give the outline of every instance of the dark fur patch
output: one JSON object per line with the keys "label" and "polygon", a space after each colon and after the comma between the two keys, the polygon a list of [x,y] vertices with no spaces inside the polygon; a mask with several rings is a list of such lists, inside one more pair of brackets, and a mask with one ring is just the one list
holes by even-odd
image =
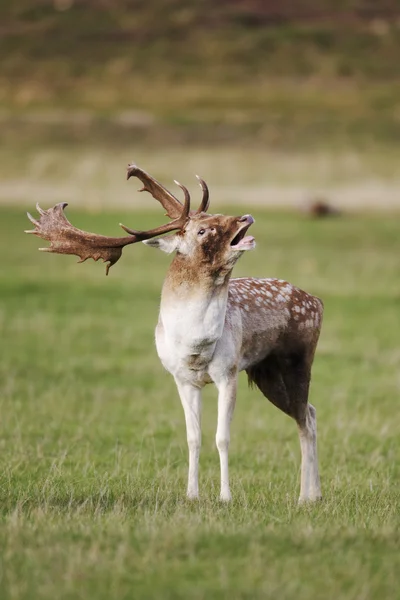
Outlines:
{"label": "dark fur patch", "polygon": [[226,252],[226,247],[229,242],[232,235],[231,231],[221,231],[219,230],[217,235],[209,234],[202,244],[201,249],[205,260],[208,264],[213,265],[221,263],[224,264],[224,256]]}
{"label": "dark fur patch", "polygon": [[299,422],[303,421],[308,398],[310,379],[311,366],[306,359],[305,353],[298,351],[286,354],[271,353],[257,364],[250,367],[246,370],[248,376],[249,386],[256,385],[268,400],[285,413]]}

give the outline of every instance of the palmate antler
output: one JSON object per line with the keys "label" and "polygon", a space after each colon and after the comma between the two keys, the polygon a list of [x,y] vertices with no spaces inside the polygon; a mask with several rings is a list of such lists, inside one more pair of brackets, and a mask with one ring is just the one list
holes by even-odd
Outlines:
{"label": "palmate antler", "polygon": [[60,203],[45,211],[36,203],[36,207],[40,215],[39,221],[27,213],[28,217],[35,226],[34,230],[26,230],[25,233],[34,234],[50,242],[50,247],[39,248],[40,251],[64,254],[71,254],[79,256],[81,263],[91,257],[96,261],[100,259],[108,263],[106,270],[107,276],[110,267],[118,261],[121,256],[123,247],[138,241],[134,235],[121,238],[109,237],[83,231],[73,226],[64,215],[64,209],[68,203]]}
{"label": "palmate antler", "polygon": [[[144,185],[142,191],[149,191],[155,199],[159,201],[173,220],[168,223],[148,231],[139,231],[131,229],[121,224],[119,225],[130,235],[125,237],[110,237],[84,231],[77,228],[70,223],[63,212],[68,203],[60,203],[49,209],[43,211],[37,203],[36,207],[40,215],[39,221],[28,213],[28,217],[35,227],[33,230],[26,230],[25,233],[34,234],[50,242],[50,246],[39,250],[53,253],[77,255],[82,263],[90,257],[96,261],[100,259],[107,263],[106,272],[107,276],[111,266],[117,262],[121,256],[123,248],[127,245],[148,239],[175,230],[183,229],[190,215],[190,195],[187,189],[179,183],[175,182],[184,192],[184,205],[158,182],[145,172],[135,165],[128,165],[127,179],[134,175],[139,178]],[[198,212],[206,210],[208,206],[208,188],[204,181],[199,178],[203,193],[203,199]]]}

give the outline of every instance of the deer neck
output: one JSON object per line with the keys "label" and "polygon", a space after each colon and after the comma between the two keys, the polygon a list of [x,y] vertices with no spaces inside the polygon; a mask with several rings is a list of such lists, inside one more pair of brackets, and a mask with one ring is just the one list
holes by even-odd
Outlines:
{"label": "deer neck", "polygon": [[185,256],[177,254],[170,266],[163,286],[160,311],[161,320],[167,335],[172,336],[178,341],[182,340],[194,346],[206,343],[215,343],[222,335],[227,307],[229,282],[231,271],[214,268],[207,264],[192,260]]}

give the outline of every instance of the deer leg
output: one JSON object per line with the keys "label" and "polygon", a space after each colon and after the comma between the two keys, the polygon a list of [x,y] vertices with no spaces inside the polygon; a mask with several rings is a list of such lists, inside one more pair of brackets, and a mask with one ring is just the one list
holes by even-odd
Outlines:
{"label": "deer leg", "polygon": [[322,499],[318,466],[317,445],[316,409],[308,402],[313,352],[298,355],[294,354],[287,357],[282,357],[280,361],[283,377],[290,401],[291,413],[297,423],[299,435],[301,452],[301,477],[299,503],[310,502]]}
{"label": "deer leg", "polygon": [[311,374],[312,354],[292,355],[288,357],[282,357],[280,362],[284,380],[290,401],[291,413],[297,423],[299,434],[301,453],[301,478],[299,503],[316,501],[321,498],[320,480],[319,476],[317,452],[316,410],[308,401]]}
{"label": "deer leg", "polygon": [[201,390],[187,383],[183,384],[176,380],[176,383],[184,411],[186,424],[187,439],[189,454],[189,464],[187,494],[188,498],[193,499],[197,499],[199,495],[198,482],[198,475],[199,459],[201,443]]}
{"label": "deer leg", "polygon": [[308,403],[306,407],[304,419],[298,422],[298,426],[301,450],[301,482],[299,503],[318,500],[322,497],[321,492],[318,466],[317,449],[316,411],[313,405]]}
{"label": "deer leg", "polygon": [[271,354],[258,364],[247,371],[250,382],[254,382],[271,402],[281,410],[296,420],[298,428],[301,452],[301,479],[299,503],[321,499],[320,481],[319,477],[317,453],[316,411],[308,401],[311,367],[312,359],[305,353],[293,353],[289,355],[283,355]]}
{"label": "deer leg", "polygon": [[231,495],[229,483],[229,478],[228,455],[230,440],[230,424],[232,419],[236,401],[237,383],[237,376],[233,378],[216,384],[219,392],[218,399],[218,420],[216,436],[216,445],[218,449],[220,459],[221,479],[220,497],[221,501],[227,502],[231,500]]}

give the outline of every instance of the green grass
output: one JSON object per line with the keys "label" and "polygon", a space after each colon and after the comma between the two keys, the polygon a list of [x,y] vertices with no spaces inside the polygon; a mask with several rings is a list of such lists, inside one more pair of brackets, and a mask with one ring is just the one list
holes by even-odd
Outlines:
{"label": "green grass", "polygon": [[[286,278],[325,300],[325,322],[315,362],[311,401],[317,406],[323,501],[314,507],[296,507],[299,488],[299,447],[295,425],[241,379],[230,453],[233,501],[229,507],[218,503],[219,467],[214,442],[216,411],[215,392],[209,385],[205,392],[200,502],[190,503],[185,498],[187,455],[183,415],[172,378],[160,367],[153,341],[162,278],[170,258],[140,244],[126,249],[123,257],[105,278],[103,264],[76,265],[74,258],[38,253],[39,239],[21,234],[28,223],[22,210],[1,207],[1,364],[0,595],[2,599],[137,598],[210,598],[355,599],[398,598],[400,577],[400,468],[398,402],[400,382],[399,322],[400,278],[398,221],[389,216],[369,218],[359,216],[315,222],[293,214],[273,214],[254,209],[257,250],[243,257],[234,273]],[[71,206],[69,218],[80,227],[111,234],[119,220],[134,227],[149,227],[158,221],[155,213],[78,214]]]}

